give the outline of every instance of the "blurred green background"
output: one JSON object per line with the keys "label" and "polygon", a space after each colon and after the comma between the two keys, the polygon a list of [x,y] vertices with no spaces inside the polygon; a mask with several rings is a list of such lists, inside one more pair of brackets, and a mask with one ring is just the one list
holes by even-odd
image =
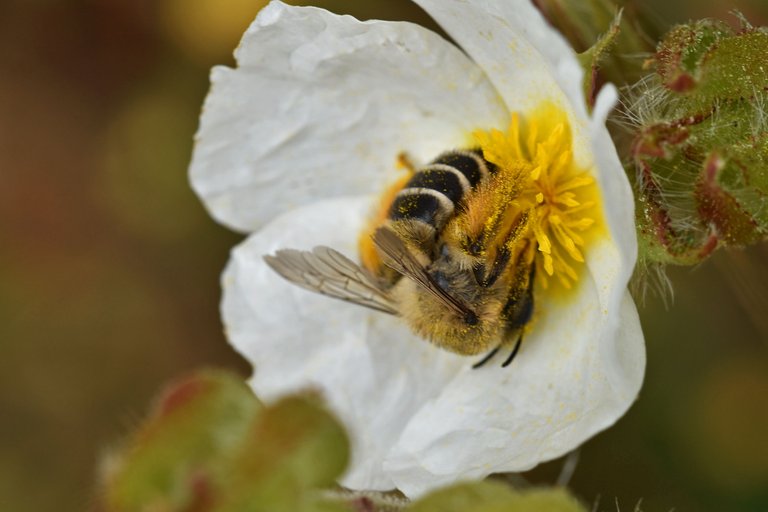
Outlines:
{"label": "blurred green background", "polygon": [[[232,64],[231,50],[263,2],[243,0],[0,0],[0,442],[0,511],[87,510],[91,502],[100,456],[136,425],[161,384],[195,367],[220,365],[247,375],[248,367],[226,344],[218,316],[219,277],[230,248],[241,238],[212,222],[188,186],[186,172],[199,110],[208,87],[208,70],[213,64]],[[676,299],[667,310],[658,298],[649,297],[641,311],[648,348],[648,374],[638,402],[617,426],[584,445],[572,488],[587,504],[599,501],[598,510],[631,510],[642,498],[644,511],[767,511],[768,501],[768,248],[764,246],[741,252],[721,253],[698,268],[671,270]],[[653,1],[641,3],[661,25],[708,16],[734,20],[727,12],[738,7],[753,23],[768,25],[768,1]],[[433,26],[423,13],[405,0],[318,0],[315,4],[363,18],[406,19]],[[549,463],[527,475],[534,482],[552,482],[560,463]]]}

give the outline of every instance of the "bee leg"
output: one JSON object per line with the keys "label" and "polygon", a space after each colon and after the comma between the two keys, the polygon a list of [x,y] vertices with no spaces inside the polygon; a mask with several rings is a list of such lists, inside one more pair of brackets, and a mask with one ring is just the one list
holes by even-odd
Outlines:
{"label": "bee leg", "polygon": [[502,365],[503,368],[509,366],[516,356],[518,352],[521,345],[523,336],[520,334],[514,347],[513,350],[509,356]]}
{"label": "bee leg", "polygon": [[397,155],[397,165],[399,169],[404,169],[408,171],[412,175],[416,173],[418,169],[409,156],[404,150]]}
{"label": "bee leg", "polygon": [[[498,247],[496,256],[491,268],[479,284],[484,287],[488,287],[493,285],[508,267],[512,256],[511,246],[515,244],[528,224],[529,214],[525,212],[506,235],[503,242]],[[525,241],[523,251],[521,249],[517,264],[525,254],[530,242]]]}
{"label": "bee leg", "polygon": [[475,369],[479,368],[489,361],[499,350],[500,346],[492,350],[481,360],[473,365],[472,368]]}
{"label": "bee leg", "polygon": [[479,284],[484,287],[490,287],[496,282],[509,263],[511,257],[511,253],[505,245],[500,248],[490,270]]}

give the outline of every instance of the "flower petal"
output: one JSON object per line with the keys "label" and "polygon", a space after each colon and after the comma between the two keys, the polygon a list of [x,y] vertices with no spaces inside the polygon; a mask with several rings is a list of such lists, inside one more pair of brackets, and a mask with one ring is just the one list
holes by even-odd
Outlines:
{"label": "flower petal", "polygon": [[[580,283],[577,296],[565,303],[537,303],[537,320],[511,368],[487,367],[476,373],[462,373],[446,387],[440,397],[428,404],[414,416],[385,464],[399,488],[410,496],[459,479],[483,477],[493,472],[524,470],[568,452],[621,417],[635,399],[642,383],[645,363],[644,342],[635,307],[626,289],[635,262],[637,249],[633,216],[633,199],[628,182],[604,123],[608,113],[616,101],[615,89],[609,85],[599,95],[592,120],[583,116],[583,102],[572,104],[571,121],[574,125],[574,150],[587,166],[593,168],[600,188],[609,236],[591,243],[585,256],[590,275]],[[542,100],[543,87],[519,99],[521,109],[526,108],[524,102],[532,98],[532,106]],[[449,0],[445,5],[459,5]]]}
{"label": "flower petal", "polygon": [[580,118],[586,118],[581,79],[583,72],[574,51],[561,35],[549,25],[530,0],[413,0],[432,16],[487,74],[511,111],[529,111],[544,99],[564,104],[566,98]]}
{"label": "flower petal", "polygon": [[217,220],[238,230],[253,231],[277,214],[314,199],[381,191],[386,183],[393,181],[396,157],[404,151],[418,164],[426,162],[444,150],[465,145],[473,129],[506,126],[509,112],[483,72],[461,51],[436,34],[415,24],[375,21],[362,23],[349,16],[338,16],[317,8],[291,7],[276,1],[264,8],[244,36],[236,54],[239,68],[216,67],[211,73],[212,88],[205,102],[190,171],[193,186]]}
{"label": "flower petal", "polygon": [[398,487],[408,496],[415,496],[437,486],[464,479],[482,478],[494,472],[521,471],[569,452],[593,435],[613,424],[634,401],[641,385],[645,362],[643,338],[635,306],[627,292],[612,309],[603,309],[598,300],[598,292],[592,280],[581,282],[579,297],[564,308],[551,304],[543,306],[534,326],[513,363],[507,369],[498,366],[505,355],[499,354],[483,368],[461,374],[444,388],[440,396],[417,413],[408,425],[385,465]]}
{"label": "flower petal", "polygon": [[235,249],[223,277],[224,294],[222,312],[229,341],[256,367],[251,383],[260,398],[269,401],[292,391],[310,388],[319,389],[352,435],[353,463],[341,483],[352,488],[385,490],[394,488],[394,484],[382,468],[384,458],[415,411],[440,393],[442,387],[467,365],[467,359],[440,350],[413,335],[400,319],[309,292],[286,282],[267,267],[261,257],[280,248],[309,249],[316,245],[328,245],[348,255],[355,255],[356,239],[366,217],[372,198],[343,198],[315,203],[280,216]]}
{"label": "flower petal", "polygon": [[525,112],[545,100],[567,108],[574,133],[574,156],[581,166],[595,168],[610,236],[589,245],[584,251],[589,277],[581,280],[576,296],[566,303],[537,302],[535,323],[512,367],[503,369],[493,361],[478,371],[469,369],[470,360],[441,351],[412,335],[400,320],[313,294],[286,283],[270,271],[260,256],[283,247],[307,248],[322,243],[352,256],[371,199],[331,199],[283,214],[235,250],[224,277],[223,313],[230,340],[257,368],[251,384],[266,400],[309,385],[320,389],[352,433],[354,462],[342,483],[354,488],[388,489],[396,485],[411,496],[440,484],[499,471],[521,470],[563,454],[617,420],[634,400],[641,384],[645,361],[639,321],[626,287],[636,256],[632,194],[603,121],[617,99],[612,86],[600,92],[593,119],[586,114],[581,89],[581,71],[571,50],[527,2],[418,0],[485,70],[504,98],[502,103],[485,75],[457,50],[436,35],[412,25],[381,22],[362,23],[312,8],[294,8],[275,2],[265,9],[245,36],[237,55],[240,69],[214,69],[214,89],[207,100],[191,173],[194,185],[216,217],[237,228],[251,231],[276,214],[309,200],[382,189],[398,152],[407,151],[417,165],[449,147],[464,146],[473,128],[504,128],[510,110]]}
{"label": "flower petal", "polygon": [[594,156],[596,178],[601,191],[604,220],[607,224],[615,253],[608,256],[600,256],[610,249],[595,253],[587,262],[592,274],[598,278],[603,273],[604,279],[600,283],[599,289],[604,292],[601,296],[601,304],[616,304],[621,298],[634,270],[638,252],[635,226],[634,197],[625,172],[621,164],[614,144],[605,124],[608,115],[617,101],[618,95],[615,88],[609,84],[602,89],[597,98],[589,128],[592,151]]}
{"label": "flower petal", "polygon": [[[573,50],[559,33],[550,26],[529,0],[414,0],[425,9],[484,70],[499,92],[510,110],[524,113],[544,101],[555,102],[568,111],[574,138],[574,160],[582,168],[595,168],[604,203],[604,213],[622,262],[622,268],[614,283],[612,293],[621,295],[634,267],[637,249],[634,221],[634,200],[627,178],[605,125],[606,117],[618,100],[615,88],[609,83],[600,91],[591,117],[587,114],[582,86],[583,71]],[[599,270],[592,264],[593,271]]]}

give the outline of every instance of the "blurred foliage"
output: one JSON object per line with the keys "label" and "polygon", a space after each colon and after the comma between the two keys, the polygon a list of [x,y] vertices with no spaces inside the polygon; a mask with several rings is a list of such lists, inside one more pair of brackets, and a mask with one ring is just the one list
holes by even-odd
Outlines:
{"label": "blurred foliage", "polygon": [[193,375],[168,388],[155,405],[149,417],[134,435],[131,443],[119,453],[108,456],[105,465],[105,507],[111,510],[172,509],[199,508],[202,502],[212,499],[220,487],[228,482],[230,475],[221,465],[229,461],[239,452],[251,422],[260,411],[260,405],[241,378],[211,372]]}
{"label": "blurred foliage", "polygon": [[200,371],[166,388],[145,420],[123,448],[108,457],[102,471],[102,488],[97,509],[110,512],[231,512],[341,512],[348,511],[383,512],[399,510],[414,512],[584,512],[584,508],[563,489],[537,489],[518,491],[500,482],[463,483],[434,492],[413,503],[390,499],[382,493],[357,494],[333,489],[349,460],[349,443],[341,425],[321,407],[318,397],[310,395],[288,397],[264,408],[239,376],[219,371]]}
{"label": "blurred foliage", "polygon": [[[188,186],[186,172],[196,121],[207,88],[210,65],[233,63],[231,52],[261,2],[240,0],[3,0],[0,4],[0,363],[0,509],[16,512],[88,509],[95,467],[104,449],[139,423],[137,418],[161,382],[200,366],[224,366],[245,376],[250,369],[226,345],[218,315],[219,275],[238,236],[213,224]],[[640,309],[648,346],[648,373],[642,394],[625,419],[584,446],[571,489],[598,510],[615,510],[614,497],[628,511],[642,498],[645,511],[752,512],[768,510],[768,420],[764,413],[768,375],[768,248],[761,246],[745,251],[720,252],[696,269],[671,269],[676,301],[669,309],[654,296]],[[738,8],[755,26],[768,25],[768,11],[763,0],[654,2],[625,2],[625,17],[638,8],[659,28],[705,17],[735,21],[728,11]],[[436,29],[425,13],[408,0],[320,0],[310,3],[362,18],[405,19]],[[534,483],[552,482],[560,469],[558,461],[541,466],[525,476]],[[651,55],[621,50],[618,55],[624,62],[640,63]]]}
{"label": "blurred foliage", "polygon": [[547,512],[586,512],[586,509],[563,489],[538,489],[523,491],[515,491],[507,485],[496,482],[474,482],[472,483],[458,484],[449,488],[436,491],[406,509],[410,512],[526,512],[530,511]]}
{"label": "blurred foliage", "polygon": [[229,511],[300,512],[341,510],[321,496],[318,490],[332,485],[345,468],[349,455],[348,441],[342,427],[318,405],[318,398],[297,396],[288,398],[264,408],[239,376],[219,371],[201,371],[169,386],[159,399],[148,417],[123,449],[111,455],[104,464],[101,497],[97,509],[112,512],[149,511]]}

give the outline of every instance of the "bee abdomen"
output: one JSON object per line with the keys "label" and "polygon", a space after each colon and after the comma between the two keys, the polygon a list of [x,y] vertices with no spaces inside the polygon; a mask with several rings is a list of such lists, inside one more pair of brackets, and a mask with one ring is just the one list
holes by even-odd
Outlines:
{"label": "bee abdomen", "polygon": [[470,184],[465,175],[455,168],[444,164],[432,164],[419,170],[411,179],[407,184],[405,188],[421,188],[433,190],[442,194],[454,204],[459,202],[470,188]]}
{"label": "bee abdomen", "polygon": [[457,206],[469,191],[488,176],[489,171],[485,161],[474,151],[449,151],[441,155],[430,164],[418,170],[399,192],[390,208],[389,215],[390,220],[416,220],[429,224],[439,231],[453,214]]}
{"label": "bee abdomen", "polygon": [[402,189],[397,195],[390,209],[389,218],[394,221],[401,220],[417,220],[434,227],[441,227],[453,213],[455,207],[453,202],[444,194],[434,190],[425,188],[409,188]]}
{"label": "bee abdomen", "polygon": [[434,160],[432,164],[445,164],[457,170],[465,176],[469,183],[470,187],[473,188],[488,177],[489,173],[493,172],[491,165],[483,159],[479,150],[461,151],[456,150],[443,153]]}

